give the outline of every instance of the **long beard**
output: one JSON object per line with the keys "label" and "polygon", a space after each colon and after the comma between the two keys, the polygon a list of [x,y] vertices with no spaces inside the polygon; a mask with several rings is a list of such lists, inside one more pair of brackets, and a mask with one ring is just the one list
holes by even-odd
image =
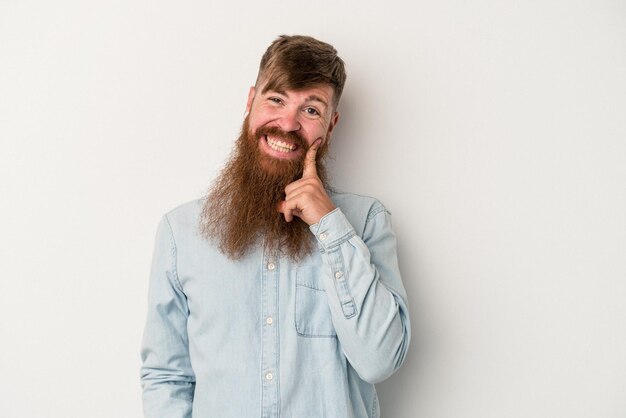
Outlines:
{"label": "long beard", "polygon": [[[205,200],[200,221],[201,232],[204,237],[216,240],[221,251],[232,259],[241,259],[256,243],[262,243],[266,250],[287,256],[297,261],[312,251],[314,242],[307,224],[296,216],[289,224],[277,209],[277,204],[285,198],[285,187],[302,176],[305,155],[308,148],[306,141],[293,133],[285,133],[275,129],[260,129],[253,134],[249,133],[248,117],[246,118],[232,155],[210,190]],[[302,150],[299,158],[294,160],[278,159],[262,153],[259,148],[260,135],[268,133],[278,136],[282,136],[297,144]],[[326,173],[323,158],[327,151],[327,140],[318,151],[316,161],[318,175],[326,188]]]}

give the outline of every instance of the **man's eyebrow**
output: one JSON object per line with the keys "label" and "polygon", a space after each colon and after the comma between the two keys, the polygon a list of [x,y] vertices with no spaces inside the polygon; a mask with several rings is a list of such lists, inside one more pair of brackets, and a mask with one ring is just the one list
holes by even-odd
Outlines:
{"label": "man's eyebrow", "polygon": [[[317,95],[313,94],[304,99],[308,102],[313,101],[317,101],[321,103],[326,107],[328,107],[328,103],[321,97]],[[267,94],[279,94],[286,97],[289,97],[289,95],[286,91],[278,89],[269,89],[262,93]]]}
{"label": "man's eyebrow", "polygon": [[265,94],[279,94],[288,97],[288,95],[286,92],[286,91],[275,89],[268,89],[263,92]]}
{"label": "man's eyebrow", "polygon": [[326,101],[322,98],[314,94],[307,97],[306,101],[317,101],[321,103],[325,106],[328,107],[328,105]]}

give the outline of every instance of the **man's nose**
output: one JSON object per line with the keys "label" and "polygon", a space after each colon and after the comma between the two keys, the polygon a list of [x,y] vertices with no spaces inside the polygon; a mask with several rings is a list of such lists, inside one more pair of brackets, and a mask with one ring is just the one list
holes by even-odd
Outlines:
{"label": "man's nose", "polygon": [[279,118],[278,123],[281,129],[286,132],[298,131],[301,127],[299,120],[299,113],[295,110],[285,109]]}

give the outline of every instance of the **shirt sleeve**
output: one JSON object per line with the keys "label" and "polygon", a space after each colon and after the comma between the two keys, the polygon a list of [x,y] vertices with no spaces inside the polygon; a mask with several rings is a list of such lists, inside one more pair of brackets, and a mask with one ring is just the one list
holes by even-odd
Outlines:
{"label": "shirt sleeve", "polygon": [[348,220],[338,207],[310,227],[318,242],[323,262],[324,281],[334,327],[346,358],[362,379],[370,383],[377,383],[387,378],[401,366],[406,356],[410,340],[410,324],[406,292],[403,286],[398,266],[395,236],[391,228],[390,214],[379,202],[370,207],[362,238],[357,234]]}
{"label": "shirt sleeve", "polygon": [[143,391],[143,400],[144,414],[146,418],[190,418],[192,414],[192,407],[195,379],[189,358],[187,328],[188,309],[187,300],[177,276],[176,267],[176,246],[170,224],[165,215],[158,227],[151,269],[148,296],[148,311],[141,349],[141,383]]}

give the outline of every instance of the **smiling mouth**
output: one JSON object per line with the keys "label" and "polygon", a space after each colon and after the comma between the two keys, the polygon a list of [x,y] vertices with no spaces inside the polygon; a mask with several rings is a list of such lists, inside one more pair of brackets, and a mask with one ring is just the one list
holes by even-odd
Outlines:
{"label": "smiling mouth", "polygon": [[269,147],[275,151],[283,153],[289,153],[294,151],[299,147],[295,144],[286,142],[272,138],[271,138],[264,134],[264,138]]}

